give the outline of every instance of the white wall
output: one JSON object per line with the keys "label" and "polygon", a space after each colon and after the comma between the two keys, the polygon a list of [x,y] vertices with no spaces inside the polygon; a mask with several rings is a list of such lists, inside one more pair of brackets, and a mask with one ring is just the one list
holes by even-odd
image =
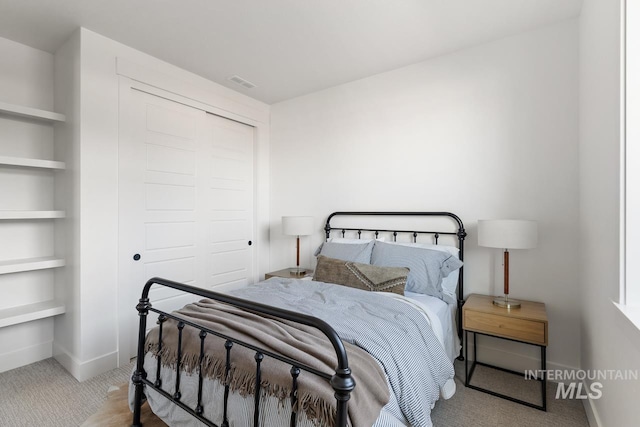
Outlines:
{"label": "white wall", "polygon": [[[585,0],[580,19],[580,242],[581,254],[580,258],[581,350],[582,368],[586,370],[607,369],[637,369],[640,358],[640,333],[611,303],[618,300],[620,279],[620,220],[620,57],[620,0]],[[636,426],[638,421],[637,400],[640,390],[637,381],[604,381],[601,400],[591,400],[586,409],[592,425],[609,426]]]}
{"label": "white wall", "polygon": [[55,149],[56,159],[65,159],[67,170],[56,179],[56,200],[57,208],[67,211],[67,218],[56,230],[56,253],[66,258],[67,268],[56,270],[56,292],[66,304],[66,314],[55,319],[55,331],[54,353],[59,359],[61,354],[80,355],[80,286],[78,262],[79,257],[78,253],[80,237],[79,222],[79,199],[80,126],[80,33],[76,32],[55,54],[54,80],[55,98],[55,109],[66,113],[66,122],[57,125],[55,136]]}
{"label": "white wall", "polygon": [[[502,288],[501,252],[477,247],[476,225],[478,219],[503,218],[533,219],[539,221],[539,246],[536,250],[511,252],[511,296],[546,302],[548,311],[550,338],[547,357],[553,366],[579,366],[579,316],[577,267],[578,173],[578,21],[570,20],[546,27],[273,105],[271,127],[271,269],[288,267],[294,262],[294,240],[281,236],[280,219],[283,215],[314,215],[318,233],[302,240],[302,262],[305,266],[313,264],[312,252],[323,239],[322,226],[328,214],[337,210],[447,210],[460,215],[468,231],[465,276],[465,293],[500,293]],[[539,350],[486,339],[485,357],[501,357],[506,365],[518,364],[516,353],[538,358]]]}
{"label": "white wall", "polygon": [[[53,55],[6,39],[0,38],[0,101],[11,104],[53,111]],[[54,172],[43,170],[0,166],[0,210],[54,210]],[[0,372],[50,357],[52,353],[53,329],[54,322],[53,317],[6,327],[0,329]],[[0,115],[0,156],[43,159],[54,159],[53,124]],[[54,255],[54,221],[6,221],[0,221],[0,261]],[[0,275],[0,310],[50,300],[55,297],[54,276],[53,269]]]}
{"label": "white wall", "polygon": [[4,102],[48,110],[53,110],[53,55],[4,38],[0,38],[0,48],[2,52],[0,59],[2,75],[0,82],[0,92]]}
{"label": "white wall", "polygon": [[[268,263],[268,198],[268,134],[269,106],[259,102],[85,29],[81,29],[69,41],[74,47],[63,46],[58,53],[74,60],[67,50],[79,48],[80,68],[79,75],[64,83],[70,87],[80,87],[79,108],[74,104],[67,107],[73,110],[64,112],[69,115],[79,139],[72,138],[75,152],[73,168],[77,174],[73,191],[77,194],[75,215],[71,227],[73,235],[68,237],[74,242],[70,289],[74,289],[73,305],[71,309],[75,314],[75,329],[79,329],[79,335],[60,337],[55,357],[77,378],[82,380],[116,366],[118,359],[118,140],[118,112],[119,76],[117,72],[118,61],[128,63],[138,76],[147,75],[154,81],[148,83],[169,85],[165,89],[239,116],[246,117],[257,124],[259,144],[256,154],[257,178],[259,183],[257,202],[258,228],[256,237],[259,271],[264,272]],[[59,72],[68,72],[69,66],[61,62]]]}
{"label": "white wall", "polygon": [[[637,119],[640,115],[640,2],[627,2],[626,9],[626,52],[625,59],[626,65],[625,80],[626,88],[625,107],[626,123],[625,166],[624,171],[627,183],[640,183],[640,170],[637,166],[640,160],[640,123]],[[640,268],[634,260],[640,259],[640,221],[634,221],[633,218],[640,218],[640,192],[637,187],[628,185],[628,191],[625,191],[625,217],[632,220],[627,220],[624,226],[626,235],[625,262],[627,266],[625,279],[627,284],[625,295],[626,303],[631,305],[640,306],[640,285],[634,285],[640,283]]]}

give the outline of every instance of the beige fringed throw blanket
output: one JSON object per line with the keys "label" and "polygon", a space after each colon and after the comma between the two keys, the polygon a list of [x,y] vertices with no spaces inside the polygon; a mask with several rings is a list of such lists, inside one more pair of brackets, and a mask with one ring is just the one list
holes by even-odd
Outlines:
{"label": "beige fringed throw blanket", "polygon": [[[288,357],[328,374],[333,374],[337,365],[337,361],[334,350],[327,338],[317,329],[279,319],[267,318],[211,300],[203,300],[197,303],[190,304],[174,313],[181,317],[221,333],[254,345],[262,349]],[[353,427],[370,427],[376,420],[382,408],[389,401],[389,392],[384,373],[377,362],[365,351],[353,345],[345,343],[356,386],[348,405],[350,422]],[[229,377],[225,379],[226,350],[224,346],[225,340],[209,334],[205,340],[205,356],[202,362],[203,376],[229,384],[231,390],[245,396],[254,393],[256,374],[255,352],[236,344],[231,351],[231,368]],[[298,402],[296,410],[304,412],[309,419],[320,426],[335,426],[336,403],[333,390],[326,380],[301,370],[298,380]],[[289,398],[292,386],[291,366],[266,356],[261,363],[261,384],[262,392],[283,400]],[[187,372],[197,373],[199,368],[200,348],[199,330],[185,325],[183,332],[181,367]],[[178,334],[175,320],[167,320],[163,327],[163,342],[160,356],[162,365],[176,369]],[[158,355],[158,327],[147,335],[146,351]]]}

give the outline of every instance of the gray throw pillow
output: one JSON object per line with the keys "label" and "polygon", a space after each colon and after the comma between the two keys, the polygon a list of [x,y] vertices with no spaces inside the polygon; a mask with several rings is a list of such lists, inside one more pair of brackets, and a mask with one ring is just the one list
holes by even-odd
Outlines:
{"label": "gray throw pillow", "polygon": [[317,250],[315,255],[321,255],[330,258],[338,259],[342,260],[367,264],[371,264],[371,256],[374,245],[374,241],[373,240],[367,243],[357,244],[349,244],[326,242],[321,245],[318,252]]}
{"label": "gray throw pillow", "polygon": [[448,274],[462,266],[462,262],[450,253],[416,247],[410,247],[381,242],[375,242],[371,258],[371,264],[379,266],[408,267],[410,271],[407,281],[406,290],[412,292],[425,294],[444,299],[442,281]]}
{"label": "gray throw pillow", "polygon": [[380,267],[367,264],[346,261],[330,258],[320,255],[318,261],[314,274],[313,280],[341,285],[369,291],[382,292],[390,292],[404,295],[404,291],[409,271],[407,268],[399,267]]}

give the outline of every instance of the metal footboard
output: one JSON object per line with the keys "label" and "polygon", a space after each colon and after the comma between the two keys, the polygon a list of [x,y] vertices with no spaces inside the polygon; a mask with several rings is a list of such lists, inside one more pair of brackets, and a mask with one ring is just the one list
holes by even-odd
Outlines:
{"label": "metal footboard", "polygon": [[[337,406],[336,427],[347,427],[347,410],[350,394],[355,387],[344,346],[334,329],[325,322],[314,317],[257,303],[160,278],[152,278],[145,285],[139,302],[136,308],[140,317],[136,369],[132,377],[132,381],[135,387],[134,413],[132,426],[141,426],[141,407],[143,400],[144,386],[150,387],[208,426],[218,427],[229,427],[229,417],[227,405],[229,395],[229,385],[225,384],[223,399],[223,422],[219,426],[205,416],[202,394],[203,381],[202,370],[199,369],[197,404],[193,408],[181,401],[180,385],[182,350],[182,332],[185,327],[191,327],[199,330],[200,344],[200,368],[204,357],[204,342],[209,333],[225,340],[226,359],[225,363],[227,375],[231,367],[231,359],[234,346],[238,345],[255,351],[256,375],[253,427],[259,427],[261,364],[265,357],[271,357],[291,366],[291,379],[292,389],[290,397],[292,410],[289,426],[295,427],[297,421],[296,404],[299,373],[304,371],[325,379],[333,388]],[[337,366],[333,375],[319,371],[290,358],[264,350],[252,345],[152,307],[148,297],[150,288],[154,285],[168,287],[238,307],[259,314],[272,316],[313,327],[321,331],[328,339],[334,348],[337,358]],[[168,391],[163,389],[160,375],[161,369],[161,356],[158,350],[155,379],[151,381],[144,367],[145,345],[147,321],[148,312],[158,313],[159,335],[159,349],[161,349],[163,325],[169,318],[178,321],[178,351],[175,386],[174,390]]]}

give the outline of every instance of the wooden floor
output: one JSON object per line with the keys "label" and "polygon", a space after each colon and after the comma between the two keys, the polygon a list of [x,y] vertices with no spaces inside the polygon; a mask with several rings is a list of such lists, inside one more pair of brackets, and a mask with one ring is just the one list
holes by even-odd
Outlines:
{"label": "wooden floor", "polygon": [[[128,385],[125,383],[112,388],[108,393],[106,402],[96,413],[83,423],[81,427],[119,427],[131,425],[132,419],[132,414],[128,405]],[[152,413],[146,401],[142,406],[141,421],[145,427],[166,427],[167,425]]]}

